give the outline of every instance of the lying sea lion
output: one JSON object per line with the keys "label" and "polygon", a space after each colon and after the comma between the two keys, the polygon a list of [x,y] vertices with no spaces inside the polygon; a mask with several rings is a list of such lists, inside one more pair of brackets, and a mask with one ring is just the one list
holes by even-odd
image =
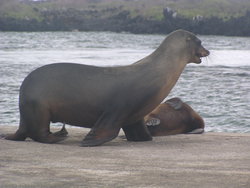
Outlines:
{"label": "lying sea lion", "polygon": [[20,120],[19,128],[15,134],[8,135],[5,139],[22,141],[29,137],[36,141],[44,143],[54,143],[62,140],[66,138],[65,134],[50,133],[50,122],[61,122],[75,126],[91,128],[90,132],[86,136],[82,142],[81,146],[97,146],[116,138],[121,128],[124,130],[127,140],[132,141],[145,141],[152,140],[151,136],[143,122],[143,118],[163,101],[175,84],[186,65],[192,62],[197,64],[201,63],[201,57],[209,56],[209,51],[202,46],[200,40],[193,34],[187,31],[181,30],[170,33],[159,47],[150,55],[133,64],[127,66],[111,67],[99,67],[87,65],[70,63],[60,63],[45,65],[31,72],[24,80],[20,88],[19,100]]}
{"label": "lying sea lion", "polygon": [[161,104],[154,110],[146,116],[144,118],[145,125],[147,126],[152,136],[162,136],[178,134],[184,133],[199,134],[204,132],[204,122],[200,115],[193,110],[188,104],[184,103],[181,99],[177,98],[172,98]]}
{"label": "lying sea lion", "polygon": [[[144,123],[147,127],[152,137],[153,136],[163,136],[179,134],[203,134],[205,125],[204,121],[200,115],[191,108],[192,107],[185,103],[181,99],[177,98],[172,98],[159,105],[159,106],[146,116],[144,118]],[[66,136],[69,133],[67,132],[64,124],[61,130],[57,132],[57,134]]]}

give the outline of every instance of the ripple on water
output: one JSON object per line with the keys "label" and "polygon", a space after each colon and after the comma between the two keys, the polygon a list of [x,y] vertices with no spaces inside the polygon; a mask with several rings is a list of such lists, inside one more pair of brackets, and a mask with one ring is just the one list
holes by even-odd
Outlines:
{"label": "ripple on water", "polygon": [[[28,73],[36,68],[45,64],[60,62],[73,62],[101,66],[106,66],[125,65],[130,64],[144,57],[157,48],[165,36],[161,35],[136,35],[125,33],[93,32],[35,32],[37,33],[0,32],[0,120],[2,125],[18,124],[19,120],[18,103],[18,94],[19,88],[23,80]],[[211,51],[211,55],[200,65],[188,65],[174,88],[168,98],[175,97],[179,97],[193,107],[204,118],[207,131],[233,132],[250,132],[250,73],[250,38],[232,37],[204,36],[198,36],[203,40],[203,45]]]}

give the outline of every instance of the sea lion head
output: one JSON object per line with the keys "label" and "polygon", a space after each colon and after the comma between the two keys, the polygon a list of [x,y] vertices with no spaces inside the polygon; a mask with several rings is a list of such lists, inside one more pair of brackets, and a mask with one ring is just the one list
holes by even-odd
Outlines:
{"label": "sea lion head", "polygon": [[204,121],[199,114],[192,109],[188,104],[184,103],[181,99],[177,98],[173,98],[166,101],[165,100],[165,104],[169,105],[169,107],[171,107],[174,112],[175,110],[176,116],[178,113],[179,117],[177,118],[182,119],[183,125],[184,123],[186,128],[185,131],[186,133],[190,132],[196,129],[204,129],[205,126]]}
{"label": "sea lion head", "polygon": [[181,99],[177,98],[173,98],[166,101],[160,105],[153,111],[144,118],[144,120],[145,124],[152,135],[153,136],[162,136],[178,134],[186,133],[195,134],[199,134],[204,132],[204,126],[205,128],[204,122],[200,115],[191,108],[188,104],[184,103]]}
{"label": "sea lion head", "polygon": [[180,53],[185,57],[185,61],[188,63],[193,63],[200,64],[201,62],[201,58],[204,57],[208,56],[210,53],[209,51],[202,46],[201,41],[196,35],[188,31],[182,30],[178,30],[169,34],[168,41],[171,41],[167,43],[168,45],[171,44],[172,48],[176,49],[178,53]]}
{"label": "sea lion head", "polygon": [[189,48],[191,52],[190,51],[191,56],[190,57],[190,61],[188,62],[193,63],[200,64],[201,62],[201,58],[204,57],[208,56],[210,53],[209,51],[202,46],[202,44],[201,40],[194,35],[195,34],[189,34],[191,35],[186,38],[187,41],[186,41]]}

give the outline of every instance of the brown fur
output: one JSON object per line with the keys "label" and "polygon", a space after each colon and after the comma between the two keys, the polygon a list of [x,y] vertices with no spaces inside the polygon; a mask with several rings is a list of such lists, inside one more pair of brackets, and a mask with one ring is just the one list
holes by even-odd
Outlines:
{"label": "brown fur", "polygon": [[[162,136],[178,134],[184,133],[188,133],[196,129],[199,129],[204,131],[204,122],[201,116],[196,112],[187,104],[183,102],[178,98],[172,98],[159,106],[144,118],[145,123],[149,130],[152,136]],[[198,132],[202,134],[202,131]]]}

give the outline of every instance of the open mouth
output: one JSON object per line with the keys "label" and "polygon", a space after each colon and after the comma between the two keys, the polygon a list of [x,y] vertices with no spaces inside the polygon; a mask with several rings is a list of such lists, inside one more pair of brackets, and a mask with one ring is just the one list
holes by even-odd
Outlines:
{"label": "open mouth", "polygon": [[201,58],[203,57],[201,53],[196,53],[195,56],[195,63],[201,63]]}
{"label": "open mouth", "polygon": [[204,50],[201,51],[203,52],[197,52],[195,55],[195,62],[197,63],[201,63],[201,58],[204,57],[208,56],[210,53],[209,51],[204,49]]}
{"label": "open mouth", "polygon": [[209,55],[211,53],[209,51],[204,48],[200,53],[197,54],[201,57],[205,57]]}

